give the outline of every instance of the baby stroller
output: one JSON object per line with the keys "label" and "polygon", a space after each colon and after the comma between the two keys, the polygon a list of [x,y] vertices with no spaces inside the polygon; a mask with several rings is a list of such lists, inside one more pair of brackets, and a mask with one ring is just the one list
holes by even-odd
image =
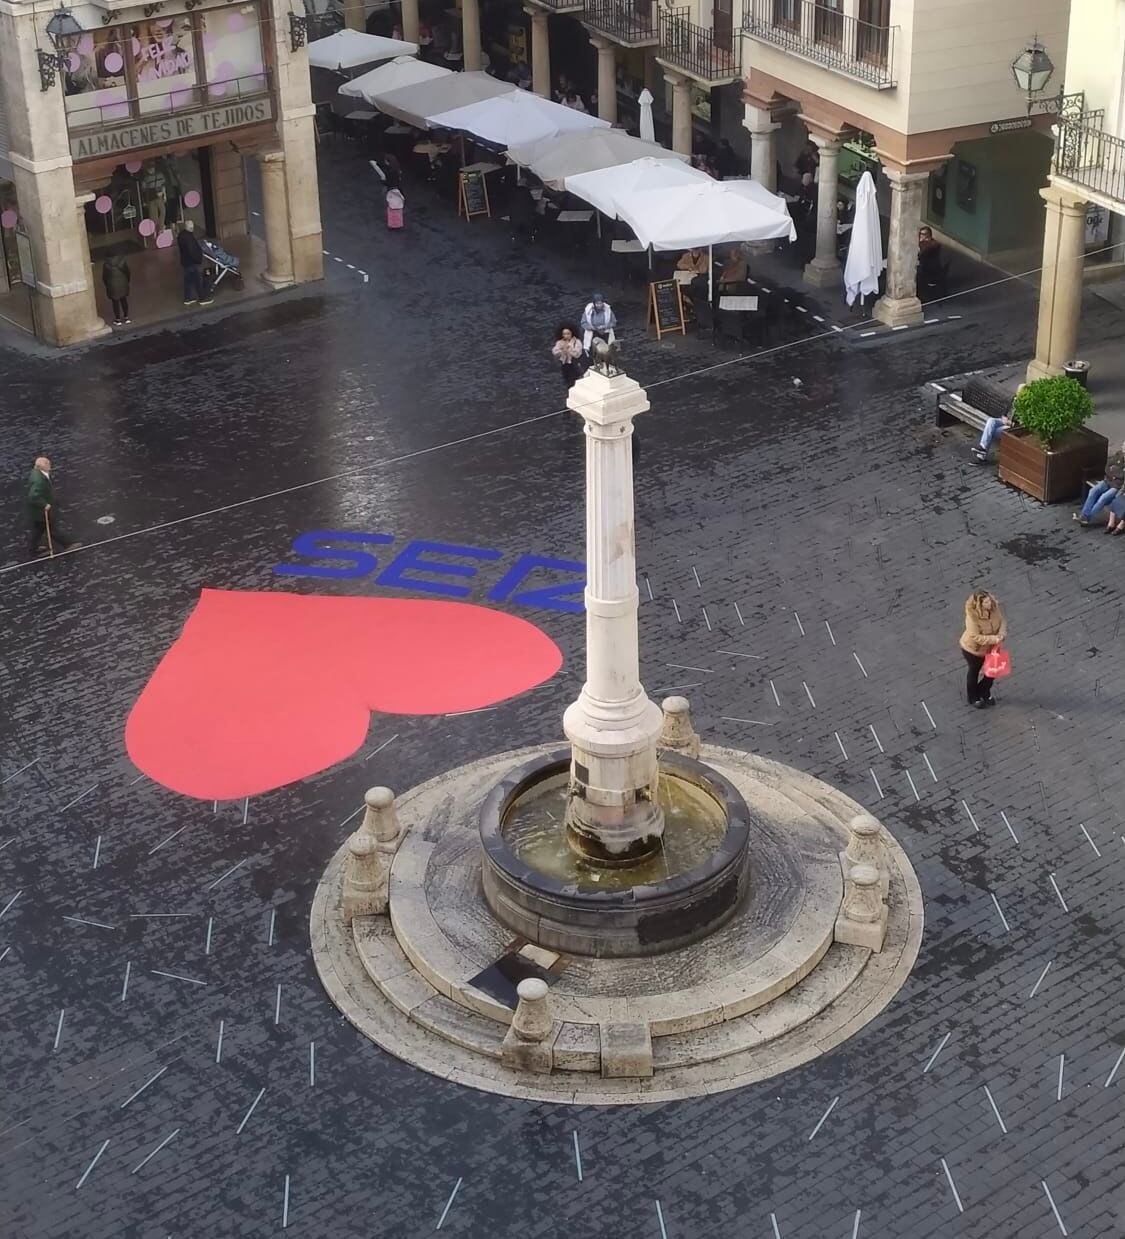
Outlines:
{"label": "baby stroller", "polygon": [[240,291],[243,286],[243,279],[240,268],[240,259],[222,248],[217,242],[201,238],[200,243],[205,259],[205,276],[209,279],[212,292],[228,275],[234,287]]}

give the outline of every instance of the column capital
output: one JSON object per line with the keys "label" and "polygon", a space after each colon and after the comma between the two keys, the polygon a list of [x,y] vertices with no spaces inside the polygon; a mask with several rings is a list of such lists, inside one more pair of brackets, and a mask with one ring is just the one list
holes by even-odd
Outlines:
{"label": "column capital", "polygon": [[612,52],[615,48],[615,44],[609,39],[604,36],[594,33],[587,27],[587,31],[590,44],[600,53]]}
{"label": "column capital", "polygon": [[843,134],[827,135],[810,131],[809,138],[816,146],[821,153],[837,154],[841,148],[845,139]]}
{"label": "column capital", "polygon": [[76,207],[79,212],[84,212],[85,207],[96,199],[96,194],[92,192],[83,192],[75,195],[75,201]]}
{"label": "column capital", "polygon": [[283,163],[285,160],[285,153],[281,150],[266,151],[258,152],[256,157],[260,163]]}
{"label": "column capital", "polygon": [[1039,195],[1047,205],[1048,210],[1054,209],[1064,214],[1075,215],[1085,215],[1088,204],[1086,199],[1081,197],[1070,190],[1052,182],[1039,190]]}
{"label": "column capital", "polygon": [[882,170],[894,190],[904,190],[912,186],[927,181],[930,175],[930,171],[912,171],[884,166]]}
{"label": "column capital", "polygon": [[545,23],[548,17],[548,12],[544,9],[532,4],[524,4],[523,9],[524,13],[531,18],[534,22]]}
{"label": "column capital", "polygon": [[664,81],[675,90],[686,89],[690,84],[690,79],[685,75],[671,71],[665,71],[664,76]]}

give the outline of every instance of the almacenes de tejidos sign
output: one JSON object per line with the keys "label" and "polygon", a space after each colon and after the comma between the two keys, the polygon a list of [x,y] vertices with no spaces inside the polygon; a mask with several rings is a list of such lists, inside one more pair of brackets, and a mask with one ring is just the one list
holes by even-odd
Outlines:
{"label": "almacenes de tejidos sign", "polygon": [[158,146],[187,139],[204,138],[216,132],[262,123],[272,119],[272,104],[267,96],[258,99],[234,103],[217,108],[171,116],[94,132],[72,135],[70,140],[71,156],[77,160],[91,159],[147,147]]}

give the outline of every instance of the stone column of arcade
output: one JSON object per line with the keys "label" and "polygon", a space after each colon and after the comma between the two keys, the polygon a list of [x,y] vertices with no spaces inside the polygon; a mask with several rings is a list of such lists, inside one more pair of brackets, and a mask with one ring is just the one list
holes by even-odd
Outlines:
{"label": "stone column of arcade", "polygon": [[1084,264],[1086,200],[1051,184],[1039,192],[1046,204],[1045,231],[1036,350],[1035,357],[1028,366],[1027,377],[1029,381],[1061,373],[1064,365],[1075,356],[1080,325]]}
{"label": "stone column of arcade", "polygon": [[419,0],[402,0],[401,7],[402,35],[404,41],[418,43],[420,21],[419,12]]}
{"label": "stone column of arcade", "polygon": [[266,283],[276,288],[288,287],[294,283],[294,273],[285,178],[285,157],[283,152],[273,151],[258,155],[261,174],[263,217],[266,236],[267,268],[262,277]]}
{"label": "stone column of arcade", "polygon": [[817,197],[816,240],[815,257],[805,266],[804,279],[816,287],[834,287],[842,281],[841,265],[837,255],[838,238],[837,225],[838,166],[841,142],[839,136],[826,137],[813,133],[811,137],[819,151],[819,177]]}
{"label": "stone column of arcade", "polygon": [[673,95],[672,104],[672,148],[674,152],[691,156],[692,150],[692,129],[690,83],[687,78],[679,74],[668,73],[665,79],[672,88]]}
{"label": "stone column of arcade", "polygon": [[[780,127],[767,109],[757,107],[746,103],[743,124],[751,137],[751,178],[771,192],[776,192],[776,134]],[[771,250],[775,243],[770,241]]]}
{"label": "stone column of arcade", "polygon": [[465,71],[481,71],[483,62],[482,55],[479,0],[462,0],[462,33],[463,67]]}
{"label": "stone column of arcade", "polygon": [[633,418],[651,407],[639,384],[607,363],[596,363],[571,390],[566,405],[584,419],[586,440],[586,680],[578,699],[564,712],[563,729],[572,746],[571,794],[566,811],[570,844],[593,861],[611,865],[629,863],[656,851],[663,833],[663,814],[656,801],[658,780],[657,743],[662,724],[662,710],[648,698],[639,680],[638,591],[636,578],[632,454]]}
{"label": "stone column of arcade", "polygon": [[618,115],[617,102],[616,68],[615,47],[608,39],[591,35],[590,42],[597,52],[597,73],[598,117],[616,125]]}
{"label": "stone column of arcade", "polygon": [[524,11],[531,20],[531,47],[533,92],[547,100],[551,97],[551,75],[548,13],[543,9],[533,6],[525,6]]}
{"label": "stone column of arcade", "polygon": [[919,229],[921,224],[924,192],[929,176],[928,172],[908,172],[884,167],[884,172],[890,182],[892,191],[890,230],[887,254],[886,294],[877,301],[873,309],[873,317],[891,327],[920,323],[925,316],[917,291],[916,279]]}

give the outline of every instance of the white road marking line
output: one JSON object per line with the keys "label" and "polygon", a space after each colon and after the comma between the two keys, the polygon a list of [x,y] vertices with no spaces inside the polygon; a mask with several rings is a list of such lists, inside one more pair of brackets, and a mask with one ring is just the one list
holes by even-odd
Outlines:
{"label": "white road marking line", "polygon": [[834,731],[834,735],[841,752],[844,759],[848,761],[848,755],[844,745],[843,744],[838,731]]}
{"label": "white road marking line", "polygon": [[1065,912],[1069,912],[1068,906],[1060,890],[1053,874],[1049,874],[1049,879],[1060,904]]}
{"label": "white road marking line", "polygon": [[[65,921],[111,930],[115,930],[115,926],[82,918],[66,915],[61,918]],[[0,916],[2,916],[3,912],[0,912]]]}
{"label": "white road marking line", "polygon": [[276,991],[275,1011],[274,1022],[275,1026],[279,1024],[282,988],[281,984],[278,983]]}
{"label": "white road marking line", "polygon": [[697,588],[701,590],[701,584],[699,576],[697,570],[693,565],[692,570],[692,574],[696,584]]}
{"label": "white road marking line", "polygon": [[971,810],[963,798],[961,802],[973,826],[975,831],[979,833],[979,827]]}
{"label": "white road marking line", "polygon": [[268,931],[267,943],[268,947],[273,945],[276,919],[276,909],[272,909],[271,912]]}
{"label": "white road marking line", "polygon": [[259,1092],[250,1106],[236,1130],[236,1135],[241,1134],[265,1092],[264,1086]]}
{"label": "white road marking line", "polygon": [[723,649],[716,652],[745,659],[764,661],[764,656],[743,653],[736,651]]}
{"label": "white road marking line", "polygon": [[247,797],[244,802],[244,810],[242,820],[242,824],[245,825],[247,824],[248,814],[248,804],[249,798]]}
{"label": "white road marking line", "polygon": [[282,1217],[282,1229],[287,1228],[288,1223],[290,1196],[290,1176],[286,1173],[284,1181],[283,1212]]}
{"label": "white road marking line", "polygon": [[989,1087],[985,1084],[983,1087],[994,1114],[1001,1129],[1004,1134],[1008,1134],[1008,1130],[1001,1116]]}
{"label": "white road marking line", "polygon": [[60,812],[67,810],[77,804],[83,799],[97,789],[100,784],[96,783],[66,805],[63,806]]}
{"label": "white road marking line", "polygon": [[856,1209],[852,1234],[852,1239],[858,1239],[860,1225],[861,1209]]}
{"label": "white road marking line", "polygon": [[773,681],[771,678],[769,681],[770,688],[775,700],[775,704],[780,708],[780,699]]}
{"label": "white road marking line", "polygon": [[816,322],[822,323],[825,321],[823,317],[819,315],[814,314],[813,317]]}
{"label": "white road marking line", "polygon": [[97,836],[95,851],[92,865],[92,869],[96,870],[98,866],[100,856],[102,835]]}
{"label": "white road marking line", "polygon": [[577,1178],[579,1182],[583,1182],[583,1173],[578,1131],[574,1130],[572,1133]]}
{"label": "white road marking line", "polygon": [[1044,968],[1028,996],[1029,999],[1033,998],[1038,991],[1050,968],[1053,961],[1049,961]]}
{"label": "white road marking line", "polygon": [[195,914],[185,912],[183,913],[155,913],[129,914],[128,919],[185,919]]}
{"label": "white road marking line", "polygon": [[224,1034],[225,1021],[220,1019],[215,1060],[216,1064],[221,1063],[221,1058]]}
{"label": "white road marking line", "polygon": [[875,335],[877,333],[873,330],[868,331],[859,333],[860,338],[867,338]]}
{"label": "white road marking line", "polygon": [[8,901],[2,909],[0,909],[0,920],[5,915],[18,899],[22,893],[22,887]]}
{"label": "white road marking line", "polygon": [[204,889],[208,891],[212,889],[230,876],[251,858],[247,857],[230,868],[221,875],[206,887]]}
{"label": "white road marking line", "polygon": [[309,1048],[309,1087],[315,1087],[315,1041],[310,1041]]}
{"label": "white road marking line", "polygon": [[4,785],[32,766],[38,763],[39,759],[35,758],[30,761],[2,780],[0,780],[0,786]]}
{"label": "white road marking line", "polygon": [[166,838],[151,849],[147,854],[151,855],[158,851],[189,827],[185,825]]}
{"label": "white road marking line", "polygon": [[840,1099],[839,1094],[833,1099],[824,1113],[806,1140],[810,1142],[820,1130]]}
{"label": "white road marking line", "polygon": [[779,1229],[775,1213],[771,1212],[770,1215],[770,1219],[774,1235],[774,1239],[781,1239],[781,1235]]}
{"label": "white road marking line", "polygon": [[492,706],[486,707],[475,708],[468,710],[447,713],[444,717],[451,718],[485,712],[494,712],[498,707]]}
{"label": "white road marking line", "polygon": [[132,780],[130,782],[128,785],[130,788],[147,777],[144,773],[142,773]]}
{"label": "white road marking line", "polygon": [[702,607],[701,609],[705,623],[709,632],[714,630],[711,625],[706,607]]}
{"label": "white road marking line", "polygon": [[455,1184],[435,1229],[440,1230],[447,1216],[463,1180],[459,1177]]}
{"label": "white road marking line", "polygon": [[75,1190],[79,1190],[83,1185],[101,1157],[109,1143],[108,1137],[102,1144],[92,1160],[75,1186]]}
{"label": "white road marking line", "polygon": [[693,671],[708,674],[714,674],[713,670],[694,666],[666,663],[665,665],[670,668]]}
{"label": "white road marking line", "polygon": [[802,636],[806,635],[804,628],[799,615],[795,610],[793,615]]}
{"label": "white road marking line", "polygon": [[65,1008],[60,1010],[58,1019],[56,1032],[53,1045],[53,1052],[58,1050],[60,1042],[65,1013]]}
{"label": "white road marking line", "polygon": [[1112,1083],[1123,1061],[1125,1061],[1125,1048],[1123,1048],[1106,1080],[1103,1085],[1103,1088],[1108,1088]]}
{"label": "white road marking line", "polygon": [[124,1002],[127,995],[131,969],[131,961],[127,961],[123,984],[119,1001]]}
{"label": "white road marking line", "polygon": [[201,986],[205,986],[207,982],[181,975],[159,970],[149,970],[152,974],[178,980],[195,985]]}
{"label": "white road marking line", "polygon": [[[364,761],[368,760],[372,756],[376,755],[398,738],[400,733],[396,733],[365,755]],[[352,820],[349,817],[348,821]]]}
{"label": "white road marking line", "polygon": [[816,706],[815,700],[806,682],[802,681],[802,685],[810,702],[810,704],[815,710]]}
{"label": "white road marking line", "polygon": [[356,270],[355,266],[352,264],[349,263],[345,264],[349,270]]}
{"label": "white road marking line", "polygon": [[119,1108],[125,1108],[168,1069],[164,1066],[124,1101],[120,1104]]}
{"label": "white road marking line", "polygon": [[656,1211],[660,1229],[661,1239],[668,1239],[667,1232],[663,1215],[661,1204],[660,1200],[655,1200]]}
{"label": "white road marking line", "polygon": [[829,621],[825,620],[824,622],[832,645],[835,647],[837,643],[830,625]]}
{"label": "white road marking line", "polygon": [[945,1158],[943,1156],[940,1161],[948,1182],[951,1189],[957,1206],[960,1213],[964,1213],[964,1208],[962,1202]]}
{"label": "white road marking line", "polygon": [[1086,839],[1097,857],[1101,858],[1102,854],[1090,835],[1085,825],[1080,823],[1080,828]]}
{"label": "white road marking line", "polygon": [[649,577],[646,575],[644,579],[649,599],[650,602],[654,601],[654,597]]}
{"label": "white road marking line", "polygon": [[730,721],[739,723],[772,726],[777,723],[758,720],[739,718],[728,716],[721,716],[722,721]]}
{"label": "white road marking line", "polygon": [[16,836],[14,836],[7,840],[2,844],[0,844],[0,851],[4,850],[7,847],[12,843],[15,842]]}
{"label": "white road marking line", "polygon": [[205,942],[205,955],[209,955],[211,950],[213,922],[213,917],[208,918]]}
{"label": "white road marking line", "polygon": [[741,626],[745,626],[745,622],[741,612],[738,603],[733,603],[736,614]]}
{"label": "white road marking line", "polygon": [[908,769],[905,773],[907,779],[910,785],[911,789],[916,801],[920,802],[920,796],[911,774]]}
{"label": "white road marking line", "polygon": [[1067,1236],[1068,1232],[1063,1222],[1049,1188],[1045,1180],[1041,1180],[1041,1184],[1046,1195],[1056,1221],[1063,1236]]}
{"label": "white road marking line", "polygon": [[12,948],[8,945],[0,954],[0,961],[1,963]]}
{"label": "white road marking line", "polygon": [[875,784],[878,794],[880,798],[885,798],[883,790],[873,768],[869,768],[869,772]]}
{"label": "white road marking line", "polygon": [[1014,841],[1018,845],[1020,841],[1016,833],[1010,823],[1004,811],[1000,811],[1000,815],[1005,825]]}
{"label": "white road marking line", "polygon": [[995,894],[990,892],[991,897],[997,912],[1004,926],[1005,932],[1010,932],[1010,926],[1002,910]]}
{"label": "white road marking line", "polygon": [[1060,1053],[1059,1060],[1056,1100],[1061,1102],[1063,1093],[1063,1085],[1065,1061],[1065,1055]]}
{"label": "white road marking line", "polygon": [[909,329],[910,324],[904,324],[902,325],[894,326],[890,329],[894,332],[902,331]]}
{"label": "white road marking line", "polygon": [[141,1169],[177,1135],[181,1129],[177,1128],[154,1148],[130,1173],[135,1174]]}
{"label": "white road marking line", "polygon": [[865,668],[857,653],[853,650],[853,657],[865,678],[869,678]]}
{"label": "white road marking line", "polygon": [[936,724],[928,707],[924,700],[921,703],[933,730],[936,730]]}
{"label": "white road marking line", "polygon": [[951,1036],[951,1031],[945,1034],[939,1043],[923,1070],[923,1074],[928,1073],[942,1050],[947,1043]]}
{"label": "white road marking line", "polygon": [[673,605],[678,624],[683,622],[675,599],[673,599]]}
{"label": "white road marking line", "polygon": [[808,310],[803,306],[799,305],[796,307],[799,312],[808,313]]}
{"label": "white road marking line", "polygon": [[922,756],[933,781],[938,783],[938,779],[929,758],[927,754],[923,751]]}
{"label": "white road marking line", "polygon": [[881,742],[873,725],[868,725],[870,731],[881,754],[886,752]]}

